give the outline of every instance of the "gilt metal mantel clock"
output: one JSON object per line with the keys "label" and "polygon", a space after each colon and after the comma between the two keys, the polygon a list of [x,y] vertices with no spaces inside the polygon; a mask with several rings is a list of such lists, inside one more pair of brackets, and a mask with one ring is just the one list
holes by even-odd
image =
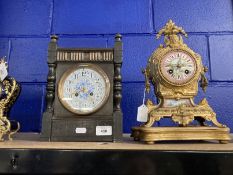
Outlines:
{"label": "gilt metal mantel clock", "polygon": [[[194,98],[198,92],[198,86],[199,82],[202,89],[205,91],[208,84],[205,74],[207,68],[203,66],[201,56],[188,47],[183,41],[181,34],[187,37],[186,32],[181,27],[177,27],[170,19],[165,27],[158,32],[157,39],[164,35],[164,45],[161,44],[154,52],[148,61],[147,67],[143,72],[145,75],[145,86],[148,93],[150,89],[150,81],[154,87],[155,94],[159,102],[158,104],[153,104],[151,100],[148,100],[146,105],[148,109],[148,121],[141,126],[132,128],[132,136],[136,140],[142,140],[149,144],[155,143],[153,141],[168,140],[218,140],[222,143],[226,143],[230,140],[229,133],[229,128],[217,121],[216,114],[209,105],[205,98],[198,104],[194,104]],[[152,127],[157,122],[166,117],[170,118],[177,126],[163,127]],[[207,126],[207,120],[212,126]]]}
{"label": "gilt metal mantel clock", "polygon": [[20,126],[19,122],[12,120],[9,119],[9,113],[12,106],[14,104],[18,97],[20,93],[21,87],[20,89],[20,84],[12,77],[8,75],[8,65],[5,59],[1,57],[0,62],[0,141],[4,140],[5,135],[8,135],[9,140],[12,140],[12,135],[19,131],[20,127]]}
{"label": "gilt metal mantel clock", "polygon": [[47,88],[47,95],[46,97],[47,107],[43,117],[41,138],[52,141],[116,141],[121,139],[122,135],[122,114],[120,105],[121,99],[121,76],[122,54],[122,46],[121,35],[117,34],[115,38],[115,44],[114,48],[61,48],[57,47],[57,36],[52,36],[48,52],[48,62],[49,70]]}

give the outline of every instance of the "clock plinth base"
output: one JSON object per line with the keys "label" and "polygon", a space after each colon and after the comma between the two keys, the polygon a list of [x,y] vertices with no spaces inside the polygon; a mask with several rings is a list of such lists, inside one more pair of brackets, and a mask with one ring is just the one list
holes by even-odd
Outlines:
{"label": "clock plinth base", "polygon": [[133,137],[135,141],[143,141],[148,144],[152,144],[157,141],[169,141],[190,140],[218,140],[220,144],[221,143],[227,143],[231,140],[230,137],[229,132],[230,134],[230,129],[226,127],[221,128],[217,127],[204,127],[206,126],[200,127],[151,127],[147,127],[141,126],[139,127],[133,127],[132,130],[131,137]]}

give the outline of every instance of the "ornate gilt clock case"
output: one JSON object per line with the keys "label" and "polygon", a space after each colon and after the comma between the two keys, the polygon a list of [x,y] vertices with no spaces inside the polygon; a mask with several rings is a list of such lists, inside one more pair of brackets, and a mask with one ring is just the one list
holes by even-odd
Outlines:
{"label": "ornate gilt clock case", "polygon": [[122,46],[121,35],[117,34],[115,38],[115,44],[114,48],[61,48],[57,46],[57,37],[52,35],[48,51],[48,63],[49,69],[46,100],[47,104],[47,108],[43,115],[42,128],[42,132],[41,137],[46,140],[55,141],[116,141],[121,139],[122,135],[122,114],[120,105],[121,99],[121,76],[122,54]]}
{"label": "ornate gilt clock case", "polygon": [[[194,104],[194,98],[198,92],[198,88],[199,82],[202,89],[205,91],[208,84],[208,82],[205,76],[205,72],[207,72],[207,68],[203,66],[201,56],[188,47],[183,41],[181,34],[187,37],[187,35],[181,27],[178,27],[170,20],[163,29],[160,30],[157,36],[157,39],[164,35],[164,45],[162,44],[155,50],[149,59],[146,69],[143,72],[145,76],[145,86],[148,93],[150,89],[150,82],[153,85],[155,94],[158,100],[158,104],[153,104],[151,100],[147,100],[148,116],[148,121],[141,126],[132,128],[132,135],[135,140],[143,140],[149,143],[159,140],[218,140],[222,143],[226,142],[230,139],[229,134],[229,128],[217,121],[216,114],[209,105],[205,98],[198,104]],[[169,117],[179,127],[153,127],[154,123],[159,121],[163,118]],[[209,126],[204,122],[207,121],[212,122],[213,126]],[[196,120],[200,125],[195,125],[193,121]]]}
{"label": "ornate gilt clock case", "polygon": [[0,141],[4,140],[5,135],[8,135],[8,139],[12,141],[12,135],[19,131],[20,127],[20,126],[19,122],[12,120],[10,120],[9,114],[11,108],[17,99],[20,93],[21,88],[19,83],[13,77],[9,76],[8,75],[8,65],[4,58],[0,59]]}

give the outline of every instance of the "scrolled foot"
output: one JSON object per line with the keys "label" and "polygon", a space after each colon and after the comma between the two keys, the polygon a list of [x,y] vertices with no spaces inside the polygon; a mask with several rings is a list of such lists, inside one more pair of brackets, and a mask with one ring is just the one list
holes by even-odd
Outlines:
{"label": "scrolled foot", "polygon": [[8,140],[11,141],[13,140],[10,134],[8,136]]}
{"label": "scrolled foot", "polygon": [[154,141],[146,141],[146,144],[154,144]]}
{"label": "scrolled foot", "polygon": [[134,141],[139,141],[139,138],[135,137],[134,136]]}
{"label": "scrolled foot", "polygon": [[216,115],[212,115],[212,118],[209,120],[213,122],[213,124],[214,124],[218,127],[219,127],[223,128],[227,126],[225,125],[224,125],[218,122],[217,117],[216,119]]}
{"label": "scrolled foot", "polygon": [[224,144],[226,144],[230,142],[227,140],[219,140],[219,143]]}

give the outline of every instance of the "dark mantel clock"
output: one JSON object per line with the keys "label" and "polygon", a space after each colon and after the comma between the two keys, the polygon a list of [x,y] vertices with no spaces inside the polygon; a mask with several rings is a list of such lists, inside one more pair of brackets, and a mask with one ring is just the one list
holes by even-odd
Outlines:
{"label": "dark mantel clock", "polygon": [[43,140],[58,141],[116,141],[121,139],[122,135],[122,114],[120,105],[121,99],[121,76],[122,54],[122,46],[121,35],[117,34],[115,37],[115,44],[114,48],[61,48],[57,47],[58,36],[51,36],[51,42],[49,43],[48,54],[48,64],[49,70],[47,82],[47,94],[46,99],[47,105],[46,110],[43,115],[41,136]]}

